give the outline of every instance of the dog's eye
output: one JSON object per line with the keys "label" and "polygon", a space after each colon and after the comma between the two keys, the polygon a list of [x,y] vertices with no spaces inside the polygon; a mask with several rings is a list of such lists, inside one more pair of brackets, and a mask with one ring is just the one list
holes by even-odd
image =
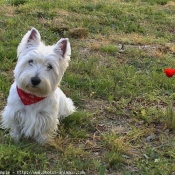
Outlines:
{"label": "dog's eye", "polygon": [[33,62],[33,60],[30,60],[28,62],[31,66]]}
{"label": "dog's eye", "polygon": [[52,65],[48,64],[47,67],[48,70],[51,70],[52,69]]}

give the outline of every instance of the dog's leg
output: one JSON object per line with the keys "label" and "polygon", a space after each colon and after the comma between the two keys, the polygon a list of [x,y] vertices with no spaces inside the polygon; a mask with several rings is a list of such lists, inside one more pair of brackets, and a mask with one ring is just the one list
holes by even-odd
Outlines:
{"label": "dog's leg", "polygon": [[61,119],[63,119],[74,112],[76,111],[74,110],[76,110],[72,100],[71,99],[66,97],[64,93],[63,93],[59,88],[57,92],[58,94],[59,107],[58,111],[59,109],[58,113],[58,117],[59,121]]}
{"label": "dog's leg", "polygon": [[42,111],[37,114],[34,128],[33,135],[36,141],[41,144],[48,143],[52,141],[56,134],[58,122],[57,116],[56,116],[52,113],[51,112],[49,113],[45,111]]}
{"label": "dog's leg", "polygon": [[21,128],[20,130],[22,122],[20,117],[25,115],[25,112],[21,110],[19,110],[15,112],[12,110],[11,110],[9,106],[6,106],[5,110],[2,113],[2,120],[1,127],[5,129],[10,129],[10,134],[12,138],[13,138],[15,142],[18,142],[20,139],[22,135],[21,134]]}
{"label": "dog's leg", "polygon": [[21,138],[21,134],[19,129],[16,127],[12,129],[11,130],[10,135],[13,139],[15,142],[19,142],[20,138]]}

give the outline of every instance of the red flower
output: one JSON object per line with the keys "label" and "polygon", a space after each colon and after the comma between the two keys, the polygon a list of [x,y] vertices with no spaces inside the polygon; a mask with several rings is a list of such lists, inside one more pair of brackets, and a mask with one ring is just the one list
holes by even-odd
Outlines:
{"label": "red flower", "polygon": [[175,69],[168,68],[164,70],[164,74],[165,73],[167,77],[172,77],[175,73]]}

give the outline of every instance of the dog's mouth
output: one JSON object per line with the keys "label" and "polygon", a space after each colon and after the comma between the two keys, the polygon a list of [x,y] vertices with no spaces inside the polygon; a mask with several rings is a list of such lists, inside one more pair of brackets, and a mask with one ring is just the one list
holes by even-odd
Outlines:
{"label": "dog's mouth", "polygon": [[48,95],[48,91],[47,93],[46,88],[44,88],[38,85],[36,86],[29,84],[31,85],[26,85],[26,87],[21,89],[25,90],[28,94],[29,93],[39,97],[44,97]]}
{"label": "dog's mouth", "polygon": [[34,85],[30,86],[33,88],[37,88],[38,87]]}

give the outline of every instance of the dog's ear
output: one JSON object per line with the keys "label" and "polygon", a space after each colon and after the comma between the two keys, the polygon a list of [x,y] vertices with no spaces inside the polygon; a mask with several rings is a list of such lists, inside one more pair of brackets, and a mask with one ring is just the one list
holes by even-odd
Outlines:
{"label": "dog's ear", "polygon": [[36,48],[40,43],[41,42],[41,38],[40,34],[37,29],[33,28],[25,34],[21,41],[21,42],[18,47],[17,52],[18,57],[21,52],[22,52]]}
{"label": "dog's ear", "polygon": [[71,49],[69,39],[67,38],[63,38],[61,39],[55,44],[54,49],[55,52],[60,55],[64,58],[66,57],[70,57],[71,53]]}
{"label": "dog's ear", "polygon": [[36,47],[40,44],[41,38],[40,34],[37,29],[33,28],[30,30],[30,34],[27,41],[27,46],[30,47],[31,46]]}

